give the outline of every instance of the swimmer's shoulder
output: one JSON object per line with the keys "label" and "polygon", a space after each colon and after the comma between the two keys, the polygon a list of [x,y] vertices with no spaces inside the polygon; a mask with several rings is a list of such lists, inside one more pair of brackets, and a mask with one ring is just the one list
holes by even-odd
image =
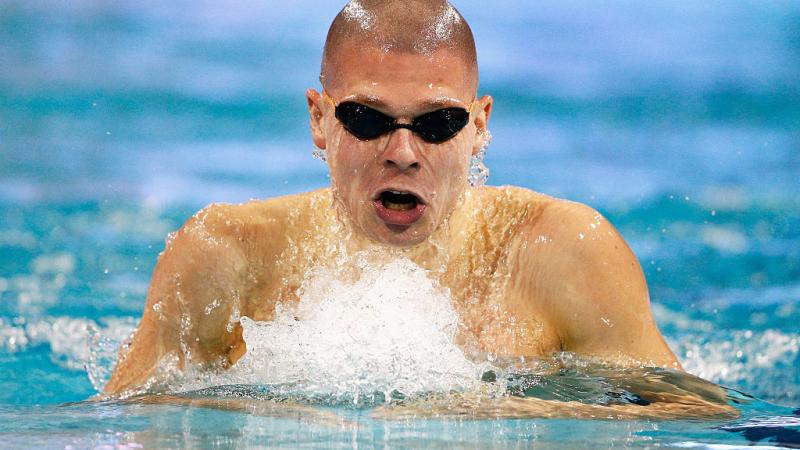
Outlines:
{"label": "swimmer's shoulder", "polygon": [[519,204],[523,203],[536,204],[546,203],[554,198],[542,193],[537,192],[526,188],[509,185],[501,186],[483,186],[471,188],[467,190],[467,195],[472,197],[477,201],[507,205],[512,204]]}
{"label": "swimmer's shoulder", "polygon": [[329,210],[333,200],[330,189],[320,189],[314,191],[259,200],[253,200],[240,204],[222,203],[213,203],[203,208],[188,220],[176,236],[195,243],[198,241],[215,242],[228,249],[263,254],[267,247],[279,248],[292,233],[319,219],[316,217],[320,212]]}
{"label": "swimmer's shoulder", "polygon": [[483,212],[489,221],[519,224],[528,224],[535,223],[543,213],[553,205],[564,201],[545,194],[521,187],[507,185],[505,186],[485,186],[472,188],[467,191],[467,200],[472,210]]}
{"label": "swimmer's shoulder", "polygon": [[514,221],[521,225],[520,231],[537,232],[547,232],[553,237],[591,235],[597,239],[602,234],[615,233],[610,224],[597,210],[590,206],[579,202],[558,198],[525,188],[514,186],[486,186],[469,190],[470,195],[475,203],[474,207],[482,210],[493,211],[497,215],[506,215],[508,220]]}
{"label": "swimmer's shoulder", "polygon": [[210,231],[220,235],[225,235],[229,234],[238,235],[246,232],[253,228],[279,228],[288,224],[293,221],[312,220],[316,204],[332,204],[330,189],[321,189],[315,191],[263,199],[256,199],[243,203],[234,204],[228,203],[212,203],[196,213],[186,226],[194,222],[201,223]]}
{"label": "swimmer's shoulder", "polygon": [[[504,200],[510,209],[519,208],[518,203],[525,204],[537,213],[523,217],[509,245],[511,270],[515,277],[513,284],[517,297],[525,299],[535,299],[537,310],[556,329],[564,349],[599,355],[606,352],[604,339],[608,340],[608,347],[617,350],[626,348],[621,342],[631,337],[624,332],[632,323],[652,323],[649,308],[646,282],[637,259],[623,238],[608,220],[594,208],[582,203],[559,199],[519,188],[505,188],[506,193],[493,195],[513,197],[515,200]],[[610,331],[608,323],[621,325]],[[637,350],[625,354],[648,354]],[[670,361],[669,357],[659,357],[658,361]],[[661,349],[664,345],[658,344],[655,348]]]}
{"label": "swimmer's shoulder", "polygon": [[[599,212],[591,206],[578,202],[557,198],[520,187],[504,186],[473,189],[472,195],[479,199],[472,207],[486,211],[487,229],[496,235],[502,234],[509,237],[504,241],[509,248],[515,248],[519,257],[516,261],[524,267],[540,266],[537,273],[556,285],[560,285],[567,273],[580,272],[587,275],[601,277],[609,274],[609,265],[613,265],[615,273],[628,272],[621,276],[638,276],[640,269],[635,256],[614,226]],[[538,261],[547,261],[546,265],[539,265]]]}

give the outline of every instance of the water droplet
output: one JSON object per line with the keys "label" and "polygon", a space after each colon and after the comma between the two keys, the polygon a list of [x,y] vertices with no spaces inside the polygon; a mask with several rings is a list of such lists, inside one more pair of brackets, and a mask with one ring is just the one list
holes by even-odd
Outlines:
{"label": "water droplet", "polygon": [[483,148],[475,155],[471,157],[468,175],[468,181],[471,186],[475,187],[484,185],[488,181],[489,175],[489,168],[484,164],[483,160],[485,156],[485,151]]}
{"label": "water droplet", "polygon": [[221,300],[219,299],[214,299],[213,301],[204,308],[204,311],[205,315],[210,315],[213,311],[221,305]]}
{"label": "water droplet", "polygon": [[318,147],[314,147],[314,149],[312,152],[313,157],[318,159],[323,162],[327,162],[327,154],[325,150]]}

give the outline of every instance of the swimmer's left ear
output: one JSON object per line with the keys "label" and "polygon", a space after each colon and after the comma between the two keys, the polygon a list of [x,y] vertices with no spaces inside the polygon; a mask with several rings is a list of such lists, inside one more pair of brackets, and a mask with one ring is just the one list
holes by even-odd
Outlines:
{"label": "swimmer's left ear", "polygon": [[473,122],[475,126],[476,137],[472,151],[472,155],[475,155],[488,146],[491,140],[491,135],[488,129],[488,122],[491,114],[493,103],[493,97],[486,95],[475,101],[477,103],[473,106],[474,116]]}

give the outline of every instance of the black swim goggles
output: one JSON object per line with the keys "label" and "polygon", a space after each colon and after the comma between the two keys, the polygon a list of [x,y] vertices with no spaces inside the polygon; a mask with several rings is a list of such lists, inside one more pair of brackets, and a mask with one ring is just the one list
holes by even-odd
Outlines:
{"label": "black swim goggles", "polygon": [[470,112],[466,109],[461,107],[450,107],[440,109],[423,114],[412,119],[410,124],[397,123],[396,119],[368,106],[352,101],[347,101],[337,104],[324,91],[323,95],[328,98],[335,107],[335,115],[347,131],[359,139],[366,140],[371,140],[400,128],[408,129],[429,143],[442,143],[453,137],[468,124]]}

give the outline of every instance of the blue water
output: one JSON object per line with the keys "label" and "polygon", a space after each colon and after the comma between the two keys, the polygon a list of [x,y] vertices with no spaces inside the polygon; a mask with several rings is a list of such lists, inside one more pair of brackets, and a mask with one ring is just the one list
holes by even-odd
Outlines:
{"label": "blue water", "polygon": [[[236,202],[314,189],[328,184],[324,165],[311,157],[303,90],[314,87],[327,24],[341,5],[336,2],[158,2],[154,1],[70,2],[0,0],[0,387],[0,445],[80,448],[138,442],[148,447],[324,444],[336,447],[384,445],[524,447],[534,442],[567,447],[674,445],[678,443],[747,443],[742,433],[719,430],[720,424],[630,421],[524,420],[384,422],[359,409],[332,408],[359,427],[310,425],[293,417],[268,417],[211,409],[139,404],[74,404],[96,393],[85,368],[88,363],[101,380],[108,361],[93,361],[91,349],[120,340],[134,327],[142,309],[151,271],[166,236],[203,205],[216,201]],[[800,401],[800,201],[796,196],[800,169],[800,4],[794,1],[616,2],[612,4],[582,1],[502,2],[488,8],[473,0],[455,3],[475,30],[481,66],[481,92],[494,95],[496,103],[490,126],[495,139],[487,154],[491,184],[513,184],[588,203],[606,214],[630,243],[646,272],[657,323],[689,372],[760,398],[739,422],[768,416],[798,432],[789,418]]]}

